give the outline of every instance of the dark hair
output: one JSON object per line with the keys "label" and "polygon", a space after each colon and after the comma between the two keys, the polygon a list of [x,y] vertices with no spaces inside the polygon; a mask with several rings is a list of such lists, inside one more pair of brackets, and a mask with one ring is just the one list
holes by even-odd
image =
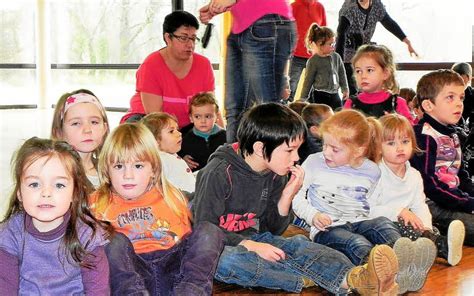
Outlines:
{"label": "dark hair", "polygon": [[423,101],[428,99],[435,105],[435,99],[445,86],[453,84],[461,86],[464,86],[464,82],[461,76],[457,73],[452,70],[444,69],[439,69],[426,74],[421,77],[417,84],[416,97],[416,105],[421,107],[423,111],[422,104]]}
{"label": "dark hair", "polygon": [[255,142],[259,141],[263,143],[263,157],[269,161],[271,160],[271,155],[275,148],[283,143],[287,143],[298,138],[305,139],[307,132],[306,125],[300,116],[295,112],[289,108],[280,104],[274,103],[265,103],[252,108],[245,113],[241,121],[237,132],[237,136],[241,153],[243,157],[254,153],[253,146]]}
{"label": "dark hair", "polygon": [[178,28],[182,26],[189,27],[194,27],[197,31],[199,28],[199,23],[196,17],[190,13],[185,11],[178,10],[171,13],[166,16],[163,23],[163,39],[165,33],[173,34]]}
{"label": "dark hair", "polygon": [[472,77],[472,68],[470,64],[469,63],[461,62],[453,65],[451,69],[457,73],[461,75],[465,75],[469,77]]}
{"label": "dark hair", "polygon": [[400,91],[399,95],[406,100],[407,104],[414,100],[415,96],[416,96],[416,92],[411,88],[401,88]]}
{"label": "dark hair", "polygon": [[332,108],[329,106],[325,104],[318,104],[312,103],[303,108],[301,115],[307,126],[307,128],[309,128],[313,126],[319,127],[322,122],[324,118],[324,115],[329,112],[332,112]]}
{"label": "dark hair", "polygon": [[[47,161],[54,157],[58,157],[68,173],[74,181],[74,186],[72,202],[70,208],[71,215],[63,238],[64,250],[72,255],[74,261],[85,267],[93,267],[84,260],[89,255],[86,248],[93,238],[97,233],[97,228],[102,227],[106,232],[110,233],[112,228],[107,223],[98,221],[91,213],[88,206],[88,195],[92,192],[92,187],[88,181],[79,155],[67,142],[34,137],[25,141],[24,143],[14,155],[12,159],[12,170],[14,187],[11,193],[9,207],[2,223],[6,221],[19,212],[24,212],[23,206],[17,195],[20,191],[22,175],[24,174],[26,168],[30,166],[36,161],[45,157]],[[79,239],[78,224],[79,221],[83,223],[92,229],[92,233],[86,243],[82,245]]]}

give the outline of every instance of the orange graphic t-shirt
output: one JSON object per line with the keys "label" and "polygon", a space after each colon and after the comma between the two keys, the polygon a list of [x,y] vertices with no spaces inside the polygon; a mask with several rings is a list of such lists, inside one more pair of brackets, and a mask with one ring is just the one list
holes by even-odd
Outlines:
{"label": "orange graphic t-shirt", "polygon": [[[135,200],[127,200],[115,194],[112,194],[110,204],[102,211],[98,212],[96,206],[98,196],[97,192],[93,193],[89,198],[89,202],[91,210],[97,219],[110,222],[116,231],[121,232],[129,238],[133,245],[136,253],[146,253],[159,250],[169,249],[179,242],[183,236],[191,231],[191,224],[189,218],[184,219],[175,214],[171,208],[166,204],[161,193],[155,188],[154,188]],[[186,211],[184,205],[182,211]]]}

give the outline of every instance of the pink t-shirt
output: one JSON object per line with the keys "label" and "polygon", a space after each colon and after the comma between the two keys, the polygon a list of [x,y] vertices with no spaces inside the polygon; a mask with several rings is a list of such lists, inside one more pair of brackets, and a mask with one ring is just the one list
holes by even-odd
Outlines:
{"label": "pink t-shirt", "polygon": [[202,92],[214,92],[214,77],[211,64],[208,59],[201,55],[193,53],[193,63],[189,72],[184,78],[180,79],[169,69],[159,51],[155,51],[146,58],[137,71],[136,76],[136,92],[130,101],[130,109],[127,114],[123,117],[122,122],[134,114],[145,114],[140,94],[142,92],[154,94],[163,97],[163,104],[162,111],[175,115],[178,120],[178,124],[180,128],[185,126],[190,123],[188,112],[189,104],[192,97],[196,94]]}
{"label": "pink t-shirt", "polygon": [[282,16],[288,19],[293,20],[293,16],[288,0],[239,0],[233,7],[232,5],[231,11],[233,18],[232,33],[237,34],[241,33],[245,30],[256,21],[266,15],[271,14],[277,14]]}
{"label": "pink t-shirt", "polygon": [[[383,102],[392,94],[386,91],[379,91],[381,92],[369,93],[365,93],[365,92],[358,94],[358,98],[362,103],[369,104],[377,104]],[[414,119],[411,114],[408,106],[405,99],[398,96],[396,106],[396,112],[401,115],[406,117],[413,126],[414,123]],[[347,99],[343,107],[344,108],[349,110],[352,106],[352,99]]]}

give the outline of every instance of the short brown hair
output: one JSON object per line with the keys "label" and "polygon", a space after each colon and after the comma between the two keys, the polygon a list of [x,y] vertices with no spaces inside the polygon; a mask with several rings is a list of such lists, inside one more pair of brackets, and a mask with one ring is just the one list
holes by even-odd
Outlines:
{"label": "short brown hair", "polygon": [[192,107],[199,107],[207,105],[214,105],[215,107],[215,112],[218,113],[219,111],[219,107],[215,98],[213,94],[209,92],[204,92],[196,94],[192,99],[189,108],[189,115],[193,114],[192,113]]}
{"label": "short brown hair", "polygon": [[325,104],[318,104],[312,103],[303,108],[301,115],[306,124],[308,128],[315,126],[319,127],[319,126],[323,120],[323,116],[327,113],[332,111],[331,107]]}
{"label": "short brown hair", "polygon": [[295,111],[298,115],[301,115],[304,108],[309,105],[309,103],[305,101],[293,101],[295,102],[291,102],[288,106],[291,110]]}
{"label": "short brown hair", "polygon": [[143,118],[142,118],[140,122],[150,130],[154,136],[156,140],[161,141],[161,131],[168,126],[171,121],[178,122],[176,118],[172,115],[164,112],[152,112],[147,115]]}
{"label": "short brown hair", "polygon": [[416,96],[417,103],[414,105],[421,106],[424,100],[429,100],[435,105],[435,99],[439,94],[445,86],[453,84],[455,85],[464,86],[464,82],[461,76],[457,73],[452,70],[446,69],[442,69],[433,71],[422,76],[417,85]]}

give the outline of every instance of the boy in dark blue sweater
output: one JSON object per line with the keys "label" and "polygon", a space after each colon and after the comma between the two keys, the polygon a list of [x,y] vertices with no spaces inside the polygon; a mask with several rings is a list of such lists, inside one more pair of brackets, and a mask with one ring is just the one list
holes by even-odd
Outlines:
{"label": "boy in dark blue sweater", "polygon": [[441,232],[450,235],[447,228],[453,220],[460,220],[465,224],[466,232],[465,245],[474,246],[474,191],[472,182],[464,168],[459,137],[456,132],[455,126],[461,118],[463,110],[464,90],[464,84],[460,75],[451,70],[437,70],[424,75],[417,84],[417,99],[424,112],[424,116],[414,128],[418,145],[423,152],[414,156],[411,161],[412,166],[419,170],[423,178],[425,194],[429,200],[427,203],[432,214],[433,224],[437,226]]}

